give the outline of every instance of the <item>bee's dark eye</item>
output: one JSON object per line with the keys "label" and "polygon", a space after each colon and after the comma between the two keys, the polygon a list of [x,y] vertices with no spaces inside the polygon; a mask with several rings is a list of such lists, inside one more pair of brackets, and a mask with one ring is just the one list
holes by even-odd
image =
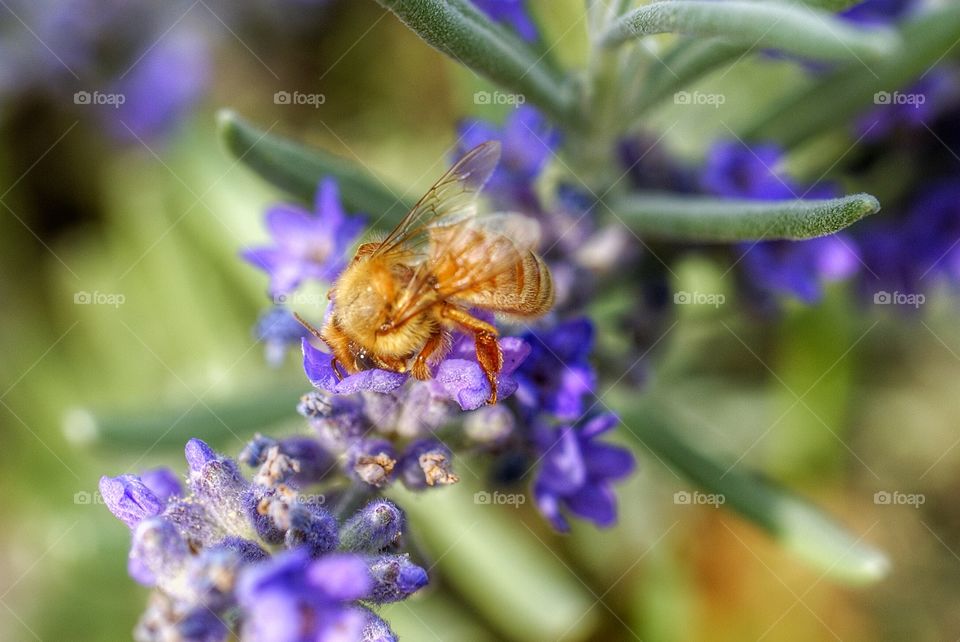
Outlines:
{"label": "bee's dark eye", "polygon": [[358,370],[367,370],[375,368],[377,366],[366,351],[359,351],[355,357],[355,363]]}

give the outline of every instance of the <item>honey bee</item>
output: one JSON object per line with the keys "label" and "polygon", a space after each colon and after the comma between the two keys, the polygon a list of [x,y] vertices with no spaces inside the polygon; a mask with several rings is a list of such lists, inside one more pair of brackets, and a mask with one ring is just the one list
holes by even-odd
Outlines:
{"label": "honey bee", "polygon": [[546,263],[533,251],[539,239],[539,226],[533,219],[517,214],[477,214],[477,197],[500,159],[500,144],[492,140],[471,149],[441,177],[383,240],[360,244],[352,261],[327,293],[333,307],[321,331],[310,329],[331,349],[335,373],[340,365],[349,374],[374,367],[403,373],[408,371],[420,381],[431,378],[431,369],[450,349],[453,330],[473,333],[477,360],[491,386],[489,404],[497,402],[497,376],[504,364],[495,326],[470,314],[474,308],[521,319],[535,318],[549,311],[554,301],[553,283]]}

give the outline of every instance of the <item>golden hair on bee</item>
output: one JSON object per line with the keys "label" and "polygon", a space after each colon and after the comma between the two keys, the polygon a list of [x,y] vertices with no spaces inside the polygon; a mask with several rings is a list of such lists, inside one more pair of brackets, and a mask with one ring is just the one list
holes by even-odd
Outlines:
{"label": "golden hair on bee", "polygon": [[451,333],[457,330],[473,334],[477,359],[491,387],[490,404],[497,401],[496,379],[503,362],[495,327],[469,313],[474,308],[523,319],[538,317],[550,310],[554,301],[552,278],[544,260],[534,252],[539,239],[539,226],[532,218],[510,213],[482,214],[477,213],[477,196],[493,172],[500,157],[500,143],[491,140],[469,151],[433,185],[392,231],[382,238],[361,243],[353,259],[328,293],[333,309],[318,336],[329,346],[335,363],[350,373],[373,367],[412,374],[419,379],[429,379],[432,367],[445,355],[451,343]]}

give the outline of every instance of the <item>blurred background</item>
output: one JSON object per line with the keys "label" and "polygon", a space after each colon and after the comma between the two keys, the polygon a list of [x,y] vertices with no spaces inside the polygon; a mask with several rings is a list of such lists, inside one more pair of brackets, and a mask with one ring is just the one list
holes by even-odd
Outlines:
{"label": "blurred background", "polygon": [[[415,197],[447,164],[457,121],[467,115],[500,120],[510,105],[475,105],[474,92],[492,87],[426,46],[374,2],[322,0],[148,1],[122,0],[0,1],[0,349],[0,476],[6,503],[0,535],[0,640],[127,640],[148,594],[125,575],[129,530],[110,515],[96,494],[97,479],[164,463],[182,471],[182,443],[195,435],[234,455],[254,432],[304,431],[293,405],[307,385],[296,357],[272,370],[251,328],[265,306],[266,277],[237,259],[238,251],[265,240],[260,218],[266,205],[284,198],[223,151],[216,136],[215,110],[228,107],[272,133],[291,136],[359,162]],[[678,429],[703,451],[728,455],[739,469],[761,471],[829,509],[847,528],[891,557],[892,571],[886,580],[868,587],[843,587],[790,557],[755,527],[721,508],[676,504],[673,494],[693,488],[647,452],[638,452],[643,469],[618,491],[622,520],[610,531],[576,523],[572,536],[555,536],[531,506],[477,506],[470,498],[480,483],[467,477],[455,488],[404,499],[420,544],[435,565],[431,592],[384,610],[397,632],[407,640],[945,640],[960,637],[960,447],[960,335],[953,292],[934,292],[916,313],[893,314],[856,303],[849,287],[837,285],[814,307],[789,304],[777,319],[759,325],[739,316],[736,304],[708,312],[682,310],[670,342],[655,357],[675,370],[670,399],[686,423]],[[803,78],[796,65],[773,57],[747,60],[702,82],[734,96],[723,113],[732,126]],[[581,1],[544,0],[531,3],[561,64],[583,65],[586,47]],[[672,114],[667,107],[651,116],[650,129],[675,121],[662,145],[695,161],[722,128],[709,107]],[[689,290],[724,291],[723,268],[694,255],[675,270]],[[874,502],[876,492],[916,495],[914,505]],[[278,91],[321,97],[301,104],[274,98]],[[287,424],[265,425],[279,409],[289,408]]]}

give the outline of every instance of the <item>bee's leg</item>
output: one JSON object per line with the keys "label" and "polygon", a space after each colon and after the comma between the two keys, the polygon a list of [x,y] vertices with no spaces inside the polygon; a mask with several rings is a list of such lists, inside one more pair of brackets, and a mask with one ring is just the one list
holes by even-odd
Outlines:
{"label": "bee's leg", "polygon": [[419,380],[425,380],[431,378],[431,372],[427,361],[440,350],[443,350],[444,345],[447,341],[447,332],[438,329],[437,332],[430,336],[420,351],[415,358],[412,368],[412,375]]}
{"label": "bee's leg", "polygon": [[442,315],[449,320],[474,333],[477,359],[490,385],[491,393],[487,403],[494,404],[497,400],[497,376],[502,367],[503,361],[502,353],[497,340],[498,331],[494,326],[474,317],[467,312],[454,306],[448,305],[443,308]]}

